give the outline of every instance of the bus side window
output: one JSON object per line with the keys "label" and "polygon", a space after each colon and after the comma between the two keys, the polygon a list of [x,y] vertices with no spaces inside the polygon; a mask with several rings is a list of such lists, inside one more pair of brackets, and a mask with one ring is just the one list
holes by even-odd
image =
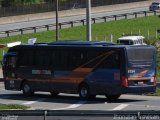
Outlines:
{"label": "bus side window", "polygon": [[40,50],[35,51],[35,66],[39,67],[43,67],[41,66],[45,67],[49,67],[51,64],[51,52],[49,50],[47,51],[39,49]]}
{"label": "bus side window", "polygon": [[18,60],[17,64],[19,65],[16,65],[20,67],[23,66],[33,66],[34,64],[34,52],[31,50],[21,50],[18,56],[18,59],[17,62]]}
{"label": "bus side window", "polygon": [[99,67],[102,68],[120,68],[120,53],[118,52],[114,53],[113,54],[109,56],[104,60],[103,61],[100,65]]}
{"label": "bus side window", "polygon": [[[85,64],[85,53],[81,51],[77,51],[79,50],[75,51],[70,51],[69,56],[70,56],[69,59],[69,67],[71,68],[78,67],[84,64]],[[73,65],[73,63],[74,63],[74,64]]]}

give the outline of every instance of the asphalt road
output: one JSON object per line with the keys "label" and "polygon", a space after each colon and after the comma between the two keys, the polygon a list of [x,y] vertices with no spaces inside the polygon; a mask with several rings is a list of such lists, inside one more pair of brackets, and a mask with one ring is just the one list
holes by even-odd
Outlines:
{"label": "asphalt road", "polygon": [[[50,24],[54,24],[56,23],[56,19],[54,18],[50,18],[52,19],[47,19],[39,20],[23,22],[8,24],[0,25],[0,31],[4,31],[16,29],[31,27],[38,26],[46,25]],[[105,16],[115,15],[119,14],[130,13],[142,11],[147,11],[148,9],[148,7],[143,7],[141,8],[124,9],[118,10],[113,11],[115,10],[112,11],[100,13],[96,13],[92,14],[92,18],[100,17]],[[77,16],[60,17],[59,19],[59,23],[64,22],[79,20],[86,19],[86,16],[84,15],[79,15]]]}
{"label": "asphalt road", "polygon": [[113,102],[109,102],[104,96],[98,96],[94,99],[89,101],[81,101],[78,95],[66,94],[60,94],[59,96],[55,97],[53,97],[48,93],[37,92],[33,97],[27,97],[23,96],[21,91],[10,91],[4,90],[3,82],[0,82],[0,103],[7,104],[18,104],[30,106],[33,110],[37,109],[46,110],[101,110],[105,111],[127,110],[160,110],[160,97],[153,96],[133,95],[123,95],[117,100]]}

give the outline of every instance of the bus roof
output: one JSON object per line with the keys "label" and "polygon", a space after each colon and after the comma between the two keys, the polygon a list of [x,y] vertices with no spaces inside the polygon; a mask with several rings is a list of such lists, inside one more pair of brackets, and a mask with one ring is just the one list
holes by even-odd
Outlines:
{"label": "bus roof", "polygon": [[124,45],[116,44],[111,42],[101,41],[58,41],[56,42],[48,43],[44,43],[28,44],[23,44],[15,46],[10,48],[10,50],[22,48],[31,48],[36,47],[34,48],[41,47],[57,47],[55,48],[60,47],[75,47],[79,48],[77,47],[84,48],[82,47],[89,48],[93,47],[96,48],[123,48],[121,49],[125,48],[128,49],[132,48],[136,48],[134,49],[143,47],[152,46],[150,45],[139,45],[135,46],[131,45]]}
{"label": "bus roof", "polygon": [[110,45],[115,45],[115,43],[107,41],[83,41],[71,40],[73,41],[69,40],[64,40],[66,41],[58,41],[47,44],[50,45],[105,45],[103,46]]}

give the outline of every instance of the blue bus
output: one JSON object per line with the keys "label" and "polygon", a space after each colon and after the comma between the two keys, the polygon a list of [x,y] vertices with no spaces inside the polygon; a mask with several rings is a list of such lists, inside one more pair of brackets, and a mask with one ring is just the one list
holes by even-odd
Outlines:
{"label": "blue bus", "polygon": [[59,42],[47,43],[38,43],[31,45],[27,44],[15,46],[9,49],[7,53],[4,55],[3,62],[3,72],[5,88],[7,90],[22,90],[23,94],[27,96],[33,95],[35,91],[40,91],[49,92],[54,96],[62,93],[79,94],[80,98],[84,99],[88,99],[96,97],[96,95],[105,95],[108,100],[114,100],[119,98],[121,94],[130,93],[137,94],[141,94],[146,93],[155,92],[156,86],[156,50],[153,46],[149,45],[141,45],[137,46],[127,45],[116,45],[112,43],[105,42],[91,41],[57,41]]}

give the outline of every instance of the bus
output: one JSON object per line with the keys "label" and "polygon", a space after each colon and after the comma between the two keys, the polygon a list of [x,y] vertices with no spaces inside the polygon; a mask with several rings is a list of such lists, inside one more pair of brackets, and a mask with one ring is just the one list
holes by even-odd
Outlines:
{"label": "bus", "polygon": [[50,92],[54,96],[60,93],[79,94],[80,98],[85,99],[95,98],[97,94],[98,95],[105,95],[108,100],[115,100],[119,98],[123,94],[129,93],[138,94],[148,93],[155,92],[156,86],[156,50],[153,46],[149,45],[131,46],[133,45],[116,45],[112,43],[105,42],[91,41],[57,41],[59,42],[45,43],[36,43],[32,45],[28,44],[21,45],[15,46],[10,48],[6,54],[4,55],[2,64],[3,66],[3,72],[5,88],[7,90],[15,90],[22,91],[24,95],[28,96],[33,95],[35,91]]}

